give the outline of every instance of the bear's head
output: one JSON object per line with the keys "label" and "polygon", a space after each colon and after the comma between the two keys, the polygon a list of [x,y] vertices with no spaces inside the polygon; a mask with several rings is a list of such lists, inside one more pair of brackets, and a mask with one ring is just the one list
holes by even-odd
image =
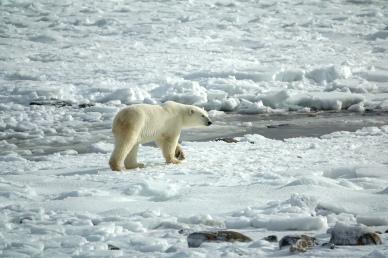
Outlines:
{"label": "bear's head", "polygon": [[184,127],[195,127],[210,126],[212,123],[207,112],[203,109],[199,108],[198,107],[189,105],[187,108],[187,114],[184,120]]}

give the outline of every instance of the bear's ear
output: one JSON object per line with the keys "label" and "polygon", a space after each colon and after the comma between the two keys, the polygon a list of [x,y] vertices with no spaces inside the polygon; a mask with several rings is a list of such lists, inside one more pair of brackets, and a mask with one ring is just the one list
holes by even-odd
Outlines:
{"label": "bear's ear", "polygon": [[190,108],[189,111],[189,115],[195,114],[193,113],[195,112],[194,109]]}

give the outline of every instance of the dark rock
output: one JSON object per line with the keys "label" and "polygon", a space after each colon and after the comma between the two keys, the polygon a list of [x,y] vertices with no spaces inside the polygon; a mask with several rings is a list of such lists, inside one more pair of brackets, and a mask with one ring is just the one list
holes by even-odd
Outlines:
{"label": "dark rock", "polygon": [[85,108],[95,106],[95,104],[93,103],[81,103],[83,104],[79,104],[78,107],[81,108]]}
{"label": "dark rock", "polygon": [[270,129],[272,128],[276,128],[289,126],[291,125],[286,123],[284,124],[271,125],[265,126]]}
{"label": "dark rock", "polygon": [[108,250],[120,250],[120,248],[115,246],[111,244],[108,244]]}
{"label": "dark rock", "polygon": [[225,137],[227,138],[216,138],[215,141],[223,141],[227,143],[235,143],[239,142],[235,139],[233,138],[229,138]]}
{"label": "dark rock", "polygon": [[383,234],[382,233],[381,231],[375,231],[375,233],[379,234]]}
{"label": "dark rock", "polygon": [[327,242],[325,243],[323,243],[322,246],[325,247],[329,247],[331,249],[335,249],[336,246],[334,246],[336,245],[331,243]]}
{"label": "dark rock", "polygon": [[23,217],[19,219],[19,224],[23,224],[24,223],[27,221],[32,221],[33,220],[32,217]]}
{"label": "dark rock", "polygon": [[297,235],[287,235],[283,237],[282,237],[279,242],[279,247],[280,249],[284,247],[285,246],[289,246],[296,243],[297,241],[297,240],[301,239],[301,236]]}
{"label": "dark rock", "polygon": [[198,247],[204,242],[236,242],[234,241],[243,242],[248,242],[252,241],[252,239],[240,233],[232,231],[208,231],[206,232],[196,232],[189,234],[187,238],[188,244],[189,247],[194,248]]}
{"label": "dark rock", "polygon": [[277,242],[278,240],[276,235],[269,235],[269,236],[262,238],[265,240],[269,242]]}
{"label": "dark rock", "polygon": [[287,235],[282,238],[279,242],[279,247],[280,249],[284,247],[285,246],[290,246],[290,251],[292,252],[296,252],[296,251],[300,252],[304,252],[318,244],[316,238],[305,235]]}
{"label": "dark rock", "polygon": [[331,237],[330,242],[336,245],[377,245],[382,243],[380,236],[369,228],[363,225],[349,225],[337,222],[337,223],[333,228],[329,229],[329,233],[331,233]]}
{"label": "dark rock", "polygon": [[72,103],[70,101],[66,101],[54,99],[49,99],[51,100],[37,100],[30,102],[30,105],[43,105],[59,107],[72,106]]}

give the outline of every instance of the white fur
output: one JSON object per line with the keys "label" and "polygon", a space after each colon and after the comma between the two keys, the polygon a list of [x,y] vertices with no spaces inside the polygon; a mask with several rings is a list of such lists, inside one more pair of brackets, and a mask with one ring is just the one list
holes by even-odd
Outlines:
{"label": "white fur", "polygon": [[167,163],[180,163],[180,160],[184,159],[184,154],[178,142],[182,128],[188,128],[202,126],[209,126],[211,122],[206,111],[195,106],[180,104],[172,101],[168,101],[162,105],[154,105],[142,104],[132,105],[120,111],[114,119],[112,130],[115,140],[115,147],[110,159],[109,163],[112,170],[119,171],[124,167],[128,169],[145,166],[137,161],[137,152],[139,144],[155,141],[162,150],[163,155]]}

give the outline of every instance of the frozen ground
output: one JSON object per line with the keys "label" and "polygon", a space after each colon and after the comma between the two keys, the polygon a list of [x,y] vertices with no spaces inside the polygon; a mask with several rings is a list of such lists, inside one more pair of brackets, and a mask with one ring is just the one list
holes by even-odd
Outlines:
{"label": "frozen ground", "polygon": [[[383,232],[388,228],[388,200],[387,196],[388,174],[388,126],[364,128],[353,133],[348,132],[334,133],[317,138],[295,138],[282,141],[265,138],[259,135],[248,135],[240,139],[240,143],[210,142],[182,142],[188,159],[181,165],[165,165],[159,149],[144,145],[140,151],[140,160],[146,164],[146,168],[122,173],[112,173],[106,165],[112,145],[101,145],[96,153],[78,154],[70,150],[29,160],[12,153],[1,157],[0,206],[0,245],[3,257],[26,257],[31,255],[49,257],[107,257],[112,256],[145,257],[211,257],[243,255],[261,257],[289,256],[288,250],[278,250],[278,245],[260,239],[271,234],[279,236],[301,232],[317,236],[321,243],[328,241],[327,229],[338,221],[349,223],[360,222]],[[198,249],[187,248],[186,235],[194,230],[225,229],[239,230],[254,239],[254,243],[228,244],[204,244]],[[333,250],[326,247],[318,247],[302,255],[308,257],[360,257],[374,251],[382,257],[388,256],[388,234],[382,234],[384,244],[380,246],[340,247]],[[109,244],[121,248],[116,251],[107,249]]]}
{"label": "frozen ground", "polygon": [[[282,235],[301,232],[317,236],[321,242],[329,240],[325,230],[336,222],[363,223],[384,232],[388,227],[388,152],[387,112],[388,108],[388,5],[385,0],[237,1],[69,1],[22,1],[0,0],[0,257],[109,257],[113,256],[148,257],[288,256],[288,251],[259,239],[270,234]],[[130,103],[159,103],[166,100],[174,100],[207,108],[217,123],[209,130],[183,132],[183,145],[188,158],[181,166],[166,166],[158,149],[148,146],[141,147],[140,158],[147,168],[119,174],[109,171],[107,161],[112,147],[110,130],[112,118],[119,109]],[[195,229],[236,229],[252,237],[256,242],[241,244],[204,244],[200,249],[188,249],[186,235]],[[382,234],[383,246],[325,248],[320,247],[301,255],[320,257],[388,257],[387,234]],[[248,134],[235,144],[206,141],[221,136],[234,136]],[[339,132],[323,135],[338,130],[348,130],[357,132]],[[110,243],[121,250],[108,250]],[[308,139],[288,137],[314,136]],[[227,116],[221,111],[233,111]]]}

